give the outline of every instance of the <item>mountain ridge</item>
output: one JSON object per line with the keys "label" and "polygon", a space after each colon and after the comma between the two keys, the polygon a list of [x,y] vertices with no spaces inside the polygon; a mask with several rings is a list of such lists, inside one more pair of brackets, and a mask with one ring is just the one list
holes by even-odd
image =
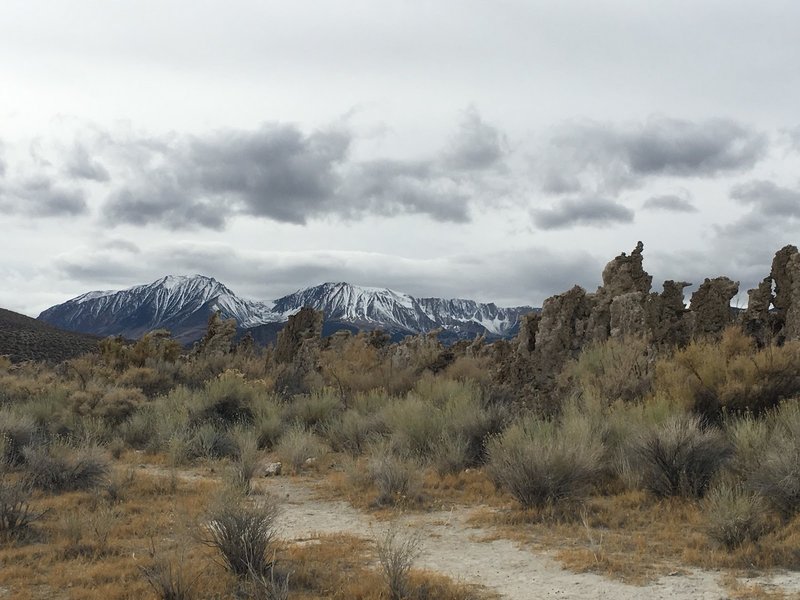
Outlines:
{"label": "mountain ridge", "polygon": [[324,312],[327,324],[339,324],[345,328],[384,329],[397,335],[425,333],[441,328],[457,338],[484,335],[498,338],[514,336],[521,315],[535,310],[529,306],[502,308],[493,303],[482,303],[465,299],[419,298],[387,288],[354,285],[346,282],[329,282],[301,289],[269,303],[243,299],[212,277],[201,275],[186,276],[167,275],[153,282],[115,291],[90,291],[43,311],[38,318],[43,321],[68,330],[101,335],[120,335],[136,338],[153,329],[167,328],[181,341],[188,344],[202,336],[209,315],[217,311],[225,318],[235,318],[241,331],[266,326],[270,332],[305,305]]}

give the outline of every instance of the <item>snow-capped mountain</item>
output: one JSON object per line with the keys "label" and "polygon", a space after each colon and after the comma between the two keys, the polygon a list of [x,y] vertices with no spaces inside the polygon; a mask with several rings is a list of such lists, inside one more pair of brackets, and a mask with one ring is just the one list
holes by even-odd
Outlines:
{"label": "snow-capped mountain", "polygon": [[325,313],[326,320],[350,323],[357,325],[404,330],[410,333],[420,333],[442,328],[455,332],[474,332],[482,329],[489,334],[503,337],[514,334],[520,316],[531,311],[532,307],[499,308],[493,304],[483,304],[470,300],[447,300],[436,298],[417,298],[390,289],[359,286],[342,283],[327,283],[301,290],[276,301],[273,307],[274,312],[287,316],[305,306],[310,306]]}
{"label": "snow-capped mountain", "polygon": [[474,337],[483,333],[493,337],[510,337],[516,333],[520,316],[531,311],[531,307],[500,308],[493,304],[483,304],[468,300],[447,300],[436,298],[418,298],[388,289],[358,286],[345,283],[327,283],[303,289],[268,304],[241,299],[225,286],[212,278],[196,275],[191,277],[167,276],[152,283],[120,291],[97,291],[87,293],[44,311],[38,318],[64,329],[100,335],[121,335],[134,339],[151,330],[161,328],[169,329],[177,339],[187,343],[197,339],[204,333],[209,315],[218,310],[223,318],[235,318],[241,329],[266,329],[273,335],[283,322],[305,305],[324,312],[327,332],[342,327],[362,329],[384,329],[398,337],[443,328],[450,338]]}
{"label": "snow-capped mountain", "polygon": [[122,335],[129,338],[137,338],[149,331],[162,328],[169,329],[177,339],[187,342],[199,339],[205,331],[209,315],[218,310],[224,318],[235,318],[242,329],[281,319],[271,311],[270,307],[262,303],[240,299],[227,287],[214,279],[200,275],[190,276],[167,276],[149,284],[136,286],[122,291],[101,291],[89,292],[66,302],[50,308],[41,313],[38,318],[63,329],[105,336],[112,335]]}

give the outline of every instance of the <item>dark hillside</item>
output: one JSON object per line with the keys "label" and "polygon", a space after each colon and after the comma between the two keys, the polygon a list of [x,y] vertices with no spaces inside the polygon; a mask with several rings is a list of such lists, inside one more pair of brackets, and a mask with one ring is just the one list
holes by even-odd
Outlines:
{"label": "dark hillside", "polygon": [[12,362],[20,362],[28,360],[34,360],[50,362],[58,362],[96,350],[100,338],[90,335],[64,331],[24,315],[0,308],[0,356],[9,356]]}

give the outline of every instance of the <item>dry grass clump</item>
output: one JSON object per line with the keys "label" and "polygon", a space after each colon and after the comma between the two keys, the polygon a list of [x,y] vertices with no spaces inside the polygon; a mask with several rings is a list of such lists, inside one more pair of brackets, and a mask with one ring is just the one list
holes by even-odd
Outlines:
{"label": "dry grass clump", "polygon": [[583,434],[578,434],[579,427],[544,420],[534,417],[527,417],[512,425],[500,436],[492,440],[489,445],[488,473],[498,485],[504,488],[525,508],[542,508],[564,502],[570,503],[583,499],[590,491],[598,479],[600,472],[600,460],[603,452],[602,445],[594,438],[585,422]]}
{"label": "dry grass clump", "polygon": [[686,414],[676,414],[660,424],[650,426],[631,441],[627,455],[627,463],[644,488],[659,497],[681,496],[690,497],[702,497],[708,489],[713,478],[733,453],[733,448],[722,432],[714,427],[702,428],[699,417]]}

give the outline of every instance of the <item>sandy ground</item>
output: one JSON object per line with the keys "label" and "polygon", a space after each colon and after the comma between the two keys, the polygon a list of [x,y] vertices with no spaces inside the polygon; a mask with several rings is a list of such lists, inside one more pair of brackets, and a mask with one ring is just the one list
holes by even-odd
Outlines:
{"label": "sandy ground", "polygon": [[[421,553],[414,565],[447,575],[462,582],[480,584],[496,592],[503,598],[525,600],[544,598],[577,599],[655,599],[715,600],[729,597],[726,589],[719,583],[722,573],[698,570],[684,574],[664,577],[646,586],[632,586],[591,573],[578,574],[562,569],[555,560],[507,540],[490,540],[492,531],[473,527],[467,523],[471,510],[465,507],[444,512],[401,514],[396,519],[398,527],[421,535]],[[340,501],[320,500],[313,491],[313,483],[285,477],[264,479],[260,487],[279,498],[282,506],[281,536],[289,540],[303,540],[318,534],[342,532],[361,537],[380,539],[389,525]],[[743,580],[747,584],[758,584],[771,591],[782,591],[790,598],[800,598],[800,573],[779,574]]]}

